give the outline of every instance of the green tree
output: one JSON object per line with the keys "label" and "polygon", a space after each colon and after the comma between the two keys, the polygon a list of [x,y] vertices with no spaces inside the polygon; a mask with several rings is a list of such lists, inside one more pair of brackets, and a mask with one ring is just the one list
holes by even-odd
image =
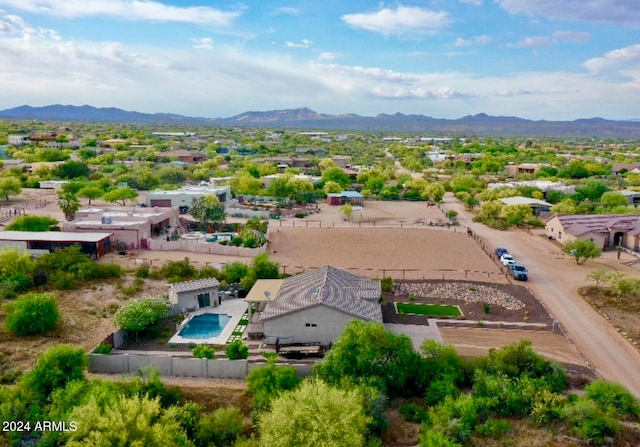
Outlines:
{"label": "green tree", "polygon": [[480,215],[484,219],[496,219],[501,214],[504,204],[498,200],[492,200],[482,203]]}
{"label": "green tree", "polygon": [[36,293],[32,293],[20,297],[15,302],[11,303],[7,306],[7,315],[5,323],[8,330],[17,335],[23,336],[30,335],[41,335],[46,333],[55,329],[60,318],[55,295]]}
{"label": "green tree", "polygon": [[117,188],[107,192],[103,194],[102,198],[107,202],[120,204],[122,206],[126,206],[127,200],[134,200],[138,197],[138,193],[136,192],[128,186],[125,187]]}
{"label": "green tree", "polygon": [[9,201],[10,196],[20,194],[22,189],[20,182],[17,178],[13,177],[0,177],[0,197],[4,198],[5,201]]}
{"label": "green tree", "polygon": [[443,185],[437,182],[432,182],[425,188],[425,192],[429,199],[434,201],[434,202],[438,203],[442,202],[445,193],[445,189]]}
{"label": "green tree", "polygon": [[576,203],[573,199],[565,198],[560,201],[551,207],[551,211],[555,214],[575,214],[577,210],[576,207]]}
{"label": "green tree", "polygon": [[632,277],[623,272],[614,271],[606,274],[606,282],[609,289],[609,293],[620,299],[626,296],[632,296],[637,295],[640,288],[640,279]]}
{"label": "green tree", "polygon": [[35,268],[35,263],[29,253],[12,246],[4,246],[0,251],[0,277],[8,277],[15,274],[30,275],[32,274]]}
{"label": "green tree", "polygon": [[49,231],[53,225],[54,226],[58,224],[57,220],[49,216],[26,215],[24,216],[20,216],[13,220],[5,229],[8,231],[27,231],[36,232]]}
{"label": "green tree", "polygon": [[341,206],[340,208],[340,212],[345,215],[346,218],[348,222],[351,222],[353,212],[353,208],[350,204],[346,204]]}
{"label": "green tree", "polygon": [[62,192],[59,196],[58,203],[60,210],[64,213],[66,221],[70,221],[74,220],[76,212],[80,209],[80,202],[76,196],[76,195],[70,192]]}
{"label": "green tree", "polygon": [[158,322],[163,317],[169,314],[170,304],[167,296],[149,297],[130,300],[118,309],[115,314],[115,324],[125,330],[135,331],[137,337],[138,332],[143,330]]}
{"label": "green tree", "polygon": [[101,197],[105,192],[97,186],[89,185],[82,188],[78,191],[78,197],[88,198],[88,205],[91,205],[91,201]]}
{"label": "green tree", "polygon": [[91,172],[87,164],[83,162],[75,161],[68,161],[57,166],[53,171],[53,175],[59,178],[64,179],[75,179],[81,177],[89,178]]}
{"label": "green tree", "polygon": [[224,222],[226,217],[224,204],[214,195],[206,195],[193,200],[192,204],[189,210],[190,214],[200,222],[201,230],[205,231],[208,230],[209,224],[214,224],[214,226],[221,222]]}
{"label": "green tree", "polygon": [[324,190],[325,194],[339,193],[343,191],[343,187],[338,183],[333,181],[329,181],[324,184],[323,192]]}
{"label": "green tree", "polygon": [[64,388],[69,383],[75,381],[84,381],[84,369],[88,366],[89,360],[87,355],[82,348],[79,348],[68,345],[59,345],[49,349],[39,356],[34,369],[25,376],[25,380],[29,387],[37,393],[41,400],[46,400],[51,394],[55,390]]}
{"label": "green tree", "polygon": [[238,437],[243,427],[243,415],[238,407],[227,407],[219,408],[212,413],[203,415],[200,419],[195,437],[197,446],[231,446]]}
{"label": "green tree", "polygon": [[411,340],[405,335],[398,335],[386,330],[381,323],[369,323],[353,319],[346,327],[322,362],[315,364],[313,371],[314,375],[331,384],[341,384],[344,380],[373,386],[382,392],[391,396],[404,395],[410,391],[416,393],[417,389],[412,389],[422,362],[420,356],[414,351]]}
{"label": "green tree", "polygon": [[624,387],[616,383],[609,382],[602,380],[595,380],[587,385],[584,389],[585,397],[596,403],[600,409],[608,413],[613,412],[620,417],[631,417],[635,419],[640,415],[640,402]]}
{"label": "green tree", "polygon": [[603,193],[600,199],[602,205],[607,208],[612,208],[618,206],[628,206],[628,202],[625,196],[619,192],[613,191],[610,191]]}
{"label": "green tree", "polygon": [[577,191],[585,198],[593,201],[597,201],[609,189],[603,181],[595,179],[586,180],[582,187],[578,188]]}
{"label": "green tree", "polygon": [[562,251],[573,256],[575,259],[578,265],[584,264],[588,259],[593,259],[599,257],[602,251],[592,240],[586,240],[576,239],[568,242],[563,246]]}
{"label": "green tree", "polygon": [[158,398],[118,396],[107,404],[100,404],[95,398],[91,398],[87,404],[75,408],[69,418],[76,422],[77,430],[67,432],[67,441],[65,445],[69,447],[112,446],[180,447],[188,447],[193,445],[180,425],[179,420],[179,410],[176,406],[163,409]]}
{"label": "green tree", "polygon": [[248,358],[249,350],[248,346],[240,340],[236,340],[227,344],[225,351],[227,358],[231,360],[235,360],[246,359]]}
{"label": "green tree", "polygon": [[339,167],[330,167],[322,172],[322,182],[325,184],[329,182],[334,182],[339,184],[343,189],[348,189],[351,185],[351,177],[347,174]]}
{"label": "green tree", "polygon": [[272,401],[271,410],[259,417],[259,426],[262,444],[267,446],[298,447],[318,446],[329,447],[360,447],[365,445],[365,435],[368,419],[364,414],[362,398],[355,390],[347,391],[333,388],[319,380],[307,380],[297,389],[283,394]]}
{"label": "green tree", "polygon": [[247,385],[249,394],[253,397],[252,402],[252,406],[257,412],[261,412],[269,408],[271,400],[285,391],[291,390],[297,387],[302,380],[297,376],[295,368],[291,366],[277,366],[274,359],[268,359],[267,366],[255,368],[250,371],[247,377]]}
{"label": "green tree", "polygon": [[526,219],[531,217],[533,214],[532,210],[530,206],[525,204],[521,204],[517,205],[506,205],[502,208],[502,212],[508,223],[512,225],[519,225],[523,223]]}

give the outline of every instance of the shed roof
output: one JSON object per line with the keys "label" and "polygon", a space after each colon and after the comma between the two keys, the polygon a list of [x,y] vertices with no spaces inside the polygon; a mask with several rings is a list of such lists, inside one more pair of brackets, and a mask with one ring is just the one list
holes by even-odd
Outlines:
{"label": "shed roof", "polygon": [[550,203],[542,200],[536,199],[520,196],[513,197],[509,197],[498,199],[506,205],[522,205],[522,204],[531,206],[540,207],[550,207],[553,205]]}
{"label": "shed roof", "polygon": [[18,231],[4,231],[0,233],[0,240],[5,241],[22,241],[55,242],[76,242],[81,243],[93,242],[95,243],[107,239],[114,233],[104,232],[64,232],[52,231],[40,232]]}
{"label": "shed roof", "polygon": [[173,291],[180,293],[205,289],[208,289],[221,286],[219,282],[216,278],[206,278],[202,279],[182,282],[174,283],[170,285]]}
{"label": "shed roof", "polygon": [[367,321],[382,321],[382,314],[380,305],[376,300],[381,296],[381,286],[380,281],[361,277],[330,266],[326,266],[319,269],[287,278],[283,282],[281,288],[275,299],[268,303],[261,317],[263,321],[275,318],[319,305],[323,305]]}

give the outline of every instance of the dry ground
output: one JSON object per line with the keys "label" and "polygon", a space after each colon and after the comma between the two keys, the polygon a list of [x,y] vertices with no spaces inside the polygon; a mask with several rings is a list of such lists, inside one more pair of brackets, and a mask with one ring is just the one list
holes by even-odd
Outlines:
{"label": "dry ground", "polygon": [[[53,291],[49,292],[58,296],[58,305],[61,316],[61,320],[56,330],[46,336],[18,337],[8,332],[4,327],[4,310],[0,310],[0,353],[4,358],[4,367],[11,369],[27,370],[34,366],[39,354],[58,344],[70,344],[82,347],[88,352],[94,348],[110,334],[115,330],[113,312],[128,299],[117,287],[118,281],[91,285],[77,290],[67,291]],[[138,296],[167,294],[166,281],[145,280],[145,285]],[[128,281],[122,281],[122,285],[126,286]]]}

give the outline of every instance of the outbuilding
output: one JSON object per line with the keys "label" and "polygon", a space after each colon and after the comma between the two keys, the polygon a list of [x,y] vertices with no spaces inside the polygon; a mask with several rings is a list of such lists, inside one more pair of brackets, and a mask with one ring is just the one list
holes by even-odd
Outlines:
{"label": "outbuilding", "polygon": [[205,278],[197,280],[181,282],[170,284],[169,300],[172,306],[172,314],[176,315],[203,308],[216,307],[221,304],[222,299],[218,292],[220,285],[219,281],[215,278]]}

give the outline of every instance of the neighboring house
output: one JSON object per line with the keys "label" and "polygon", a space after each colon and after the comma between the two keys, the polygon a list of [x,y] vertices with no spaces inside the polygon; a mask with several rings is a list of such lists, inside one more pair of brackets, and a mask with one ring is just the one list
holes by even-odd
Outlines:
{"label": "neighboring house", "polygon": [[24,144],[28,144],[32,143],[28,136],[24,135],[8,135],[8,144],[10,144],[16,146],[20,146]]}
{"label": "neighboring house", "polygon": [[613,191],[624,195],[627,200],[628,204],[632,206],[636,206],[640,205],[640,191],[624,190],[621,190],[617,191]]}
{"label": "neighboring house", "polygon": [[350,204],[354,206],[363,206],[364,199],[363,195],[355,191],[343,191],[339,193],[331,193],[327,194],[327,203],[330,205],[337,206],[346,204]]}
{"label": "neighboring house", "polygon": [[573,194],[576,192],[574,186],[565,185],[563,182],[555,182],[544,180],[535,180],[531,181],[516,181],[508,182],[488,183],[487,189],[513,188],[524,187],[532,187],[541,190],[545,195],[550,191],[559,191],[565,194]]}
{"label": "neighboring house", "polygon": [[619,215],[603,214],[586,215],[582,214],[558,214],[546,220],[545,228],[547,236],[555,239],[564,244],[577,239],[594,241],[598,246],[604,249],[621,246],[631,250],[638,251],[640,246],[640,215],[631,215],[623,214]]}
{"label": "neighboring house", "polygon": [[97,259],[104,255],[111,250],[112,237],[112,233],[108,232],[76,233],[52,231],[39,232],[17,231],[2,231],[0,234],[0,248],[6,246],[14,246],[29,252],[33,255],[40,255],[47,252],[52,252],[56,249],[69,247],[75,245],[79,245],[83,253],[89,254],[92,259]]}
{"label": "neighboring house", "polygon": [[512,177],[515,177],[520,174],[535,174],[545,165],[537,163],[523,163],[518,165],[514,164],[510,164],[505,167],[506,173]]}
{"label": "neighboring house", "polygon": [[231,198],[230,186],[199,185],[201,186],[184,186],[177,190],[159,190],[151,191],[147,194],[146,201],[146,205],[152,207],[185,207],[189,208],[195,199],[209,195],[214,195],[222,202],[228,202]]}
{"label": "neighboring house", "polygon": [[171,313],[175,315],[181,314],[201,308],[216,307],[221,304],[221,298],[218,293],[220,284],[216,278],[206,278],[204,279],[174,283],[170,285],[169,299],[172,306]]}
{"label": "neighboring house", "polygon": [[640,163],[614,163],[612,167],[612,173],[616,175],[623,173],[629,172],[640,169]]}
{"label": "neighboring house", "polygon": [[354,319],[365,321],[382,322],[382,313],[379,301],[381,296],[381,286],[380,281],[357,276],[330,266],[326,266],[319,269],[286,278],[280,283],[269,282],[265,288],[261,283],[262,279],[256,282],[257,293],[249,293],[245,301],[249,302],[253,300],[267,303],[259,317],[264,337],[286,343],[319,343],[324,346],[330,345],[343,331],[346,325]]}
{"label": "neighboring house", "polygon": [[157,158],[167,158],[174,159],[174,158],[183,163],[194,164],[202,162],[206,160],[206,154],[203,152],[184,150],[172,150],[174,151],[159,152],[155,154]]}
{"label": "neighboring house", "polygon": [[116,208],[106,209],[94,207],[82,209],[76,212],[74,221],[63,223],[63,230],[75,233],[105,231],[113,234],[113,240],[119,244],[123,244],[129,249],[148,248],[147,239],[167,234],[176,229],[179,222],[179,213],[177,208],[143,208],[139,207],[131,208]]}
{"label": "neighboring house", "polygon": [[296,148],[295,151],[297,156],[307,156],[324,157],[328,155],[328,151],[322,148]]}

